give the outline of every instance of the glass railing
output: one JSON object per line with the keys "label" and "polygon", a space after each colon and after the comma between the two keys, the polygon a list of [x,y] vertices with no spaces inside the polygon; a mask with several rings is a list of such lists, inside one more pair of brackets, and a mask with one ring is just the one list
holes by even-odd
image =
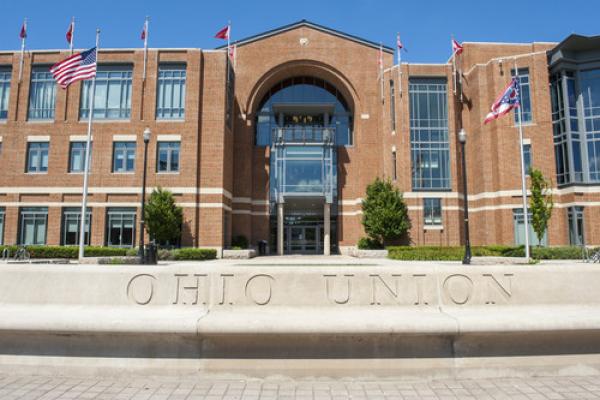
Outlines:
{"label": "glass railing", "polygon": [[302,126],[292,126],[290,127],[278,127],[272,129],[272,143],[277,144],[334,144],[335,140],[335,127]]}

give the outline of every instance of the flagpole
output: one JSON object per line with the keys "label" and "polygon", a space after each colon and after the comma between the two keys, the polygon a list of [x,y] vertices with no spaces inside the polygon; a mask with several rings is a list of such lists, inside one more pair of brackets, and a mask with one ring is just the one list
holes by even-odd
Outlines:
{"label": "flagpole", "polygon": [[71,31],[70,50],[71,55],[73,52],[74,45],[75,23],[75,19],[73,15],[71,23]]}
{"label": "flagpole", "polygon": [[456,51],[454,48],[454,37],[455,36],[451,35],[451,43],[453,44],[452,49],[453,53],[452,56],[453,76],[453,92],[455,96],[457,93],[457,88],[456,69]]}
{"label": "flagpole", "polygon": [[400,35],[398,31],[397,36],[397,46],[396,44],[397,50],[397,54],[398,74],[398,86],[400,98],[402,98],[402,72],[401,67],[401,54],[402,48],[398,46],[401,42],[400,41]]}
{"label": "flagpole", "polygon": [[23,70],[24,59],[25,43],[27,35],[27,18],[25,18],[23,24],[25,34],[24,34],[22,38],[21,49],[20,65],[19,70],[19,84],[22,80]]}
{"label": "flagpole", "polygon": [[519,105],[517,108],[519,135],[520,157],[521,161],[521,176],[522,196],[523,210],[525,233],[525,258],[529,261],[530,255],[529,230],[527,199],[526,175],[524,159],[523,142],[522,115],[522,109],[520,87],[520,82],[516,57],[514,58],[515,78],[519,84]]}
{"label": "flagpole", "polygon": [[145,21],[144,30],[145,34],[144,35],[144,53],[143,74],[143,80],[145,81],[146,77],[147,65],[147,50],[149,31],[148,32],[149,24],[149,18],[147,15]]}
{"label": "flagpole", "polygon": [[[92,82],[91,89],[89,93],[89,109],[85,156],[84,169],[84,176],[82,202],[80,223],[79,250],[79,254],[78,258],[80,263],[84,259],[85,233],[85,224],[87,213],[87,204],[88,186],[90,163],[90,154],[91,140],[92,126],[96,85],[96,75],[94,75]],[[96,51],[96,65],[98,65],[99,51],[99,40],[100,30],[96,29],[96,43],[95,47]],[[91,228],[89,234],[91,237]]]}

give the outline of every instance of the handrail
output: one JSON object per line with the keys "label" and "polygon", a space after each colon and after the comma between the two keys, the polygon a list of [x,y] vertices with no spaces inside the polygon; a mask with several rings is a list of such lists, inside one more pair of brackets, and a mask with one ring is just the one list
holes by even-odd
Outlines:
{"label": "handrail", "polygon": [[278,127],[272,128],[272,143],[277,144],[335,144],[335,127],[303,126],[292,126],[290,127]]}

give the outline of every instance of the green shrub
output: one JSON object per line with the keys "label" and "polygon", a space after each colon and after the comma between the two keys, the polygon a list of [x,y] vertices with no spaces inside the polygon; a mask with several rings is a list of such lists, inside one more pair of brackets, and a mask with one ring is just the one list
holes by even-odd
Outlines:
{"label": "green shrub", "polygon": [[[455,246],[451,247],[433,246],[392,246],[387,248],[389,253],[388,257],[392,259],[401,260],[420,260],[443,261],[461,261],[464,255],[464,247]],[[582,252],[580,247],[574,246],[568,247],[536,247],[532,248],[532,258],[542,260],[548,260],[553,259],[557,260],[576,259],[582,259]],[[501,257],[524,257],[524,246],[489,245],[491,246],[476,246],[472,247],[472,255],[475,257],[492,256]]]}
{"label": "green shrub", "polygon": [[209,260],[216,259],[217,255],[217,251],[214,249],[190,248],[184,248],[173,251],[173,256],[175,260]]}
{"label": "green shrub", "polygon": [[[560,247],[531,247],[531,257],[535,259],[544,260],[557,260],[580,259],[582,258],[582,251],[581,247],[575,246],[564,246]],[[515,257],[524,257],[525,251],[524,246],[520,246],[507,253],[506,256]],[[597,249],[595,249],[590,251],[591,255]]]}
{"label": "green shrub", "polygon": [[364,237],[360,238],[357,245],[358,249],[365,250],[374,250],[383,249],[383,244],[376,239],[368,237]]}
{"label": "green shrub", "polygon": [[128,250],[127,248],[125,255],[130,257],[134,257],[138,255],[139,249],[137,248],[129,248]]}
{"label": "green shrub", "polygon": [[[78,258],[79,246],[54,246],[33,245],[29,246],[25,246],[30,255],[31,258],[43,259],[46,258],[51,259],[55,258],[74,259]],[[87,246],[84,249],[84,254],[86,257],[119,256],[125,256],[127,249],[122,248]],[[0,246],[0,254],[6,248],[8,248],[10,252],[10,257],[13,257],[19,247],[15,245],[9,246]]]}
{"label": "green shrub", "polygon": [[232,238],[232,248],[247,249],[249,245],[249,242],[247,238],[243,235],[239,235]]}

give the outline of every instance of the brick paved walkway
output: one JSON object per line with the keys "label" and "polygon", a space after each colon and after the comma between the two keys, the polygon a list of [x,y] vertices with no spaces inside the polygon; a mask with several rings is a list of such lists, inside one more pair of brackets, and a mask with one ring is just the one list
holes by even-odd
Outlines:
{"label": "brick paved walkway", "polygon": [[504,379],[412,381],[387,379],[377,380],[355,380],[351,379],[329,380],[315,380],[249,379],[245,380],[194,378],[188,377],[177,379],[168,377],[119,379],[101,378],[80,378],[8,375],[0,375],[0,400],[25,399],[47,400],[60,399],[170,400],[209,399],[213,400],[254,399],[279,399],[283,400],[300,399],[360,399],[383,400],[400,399],[445,400],[456,399],[487,400],[512,399],[533,400],[554,399],[600,399],[600,377],[568,377]]}

